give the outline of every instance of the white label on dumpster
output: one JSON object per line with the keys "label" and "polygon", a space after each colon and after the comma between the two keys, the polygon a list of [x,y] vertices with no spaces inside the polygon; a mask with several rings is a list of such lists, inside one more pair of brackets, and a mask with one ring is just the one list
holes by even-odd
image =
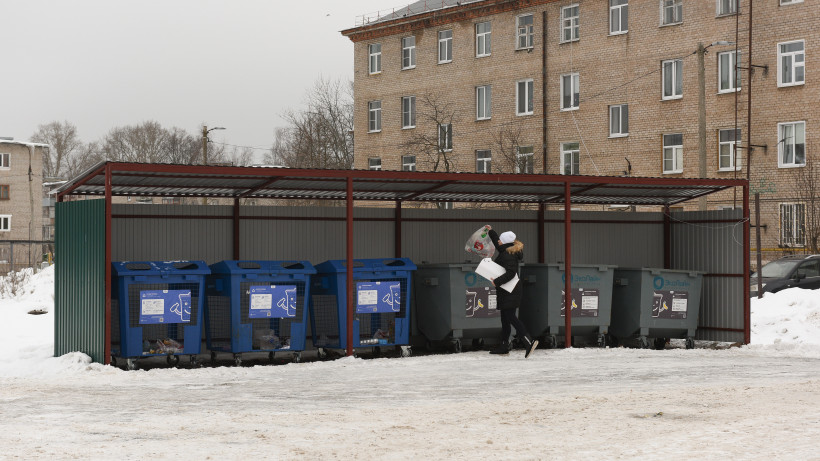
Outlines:
{"label": "white label on dumpster", "polygon": [[497,310],[497,295],[491,293],[488,297],[488,309],[491,310]]}
{"label": "white label on dumpster", "polygon": [[583,296],[582,301],[581,310],[598,310],[598,302],[599,296]]}
{"label": "white label on dumpster", "polygon": [[255,294],[251,294],[250,299],[250,309],[261,310],[270,310],[273,304],[272,301],[272,293],[257,293]]}
{"label": "white label on dumpster", "polygon": [[375,305],[378,303],[378,290],[359,290],[358,293],[358,303],[360,306]]}
{"label": "white label on dumpster", "polygon": [[141,303],[141,314],[145,316],[154,315],[163,315],[165,311],[164,303],[164,299],[161,298],[157,299],[143,299]]}
{"label": "white label on dumpster", "polygon": [[684,298],[672,298],[672,306],[671,308],[672,312],[686,312],[688,305],[688,299]]}

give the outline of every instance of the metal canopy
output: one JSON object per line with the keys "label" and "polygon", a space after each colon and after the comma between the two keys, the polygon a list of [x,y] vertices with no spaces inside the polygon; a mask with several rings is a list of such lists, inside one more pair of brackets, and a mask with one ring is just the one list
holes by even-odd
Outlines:
{"label": "metal canopy", "polygon": [[105,196],[105,169],[111,172],[111,196],[188,197],[291,199],[347,200],[348,180],[352,181],[352,199],[364,201],[434,201],[461,202],[564,203],[565,187],[569,185],[572,204],[672,205],[733,187],[746,185],[746,180],[713,179],[624,177],[524,174],[445,173],[392,171],[300,169],[261,167],[238,167],[102,162],[57,189],[58,196],[76,195]]}

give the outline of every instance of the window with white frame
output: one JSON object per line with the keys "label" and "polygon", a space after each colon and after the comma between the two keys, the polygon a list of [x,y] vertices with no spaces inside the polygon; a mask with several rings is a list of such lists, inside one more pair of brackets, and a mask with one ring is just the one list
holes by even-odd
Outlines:
{"label": "window with white frame", "polygon": [[533,163],[534,161],[533,146],[519,146],[516,150],[516,157],[515,172],[518,173],[533,174]]}
{"label": "window with white frame", "polygon": [[610,34],[613,35],[627,33],[628,31],[628,0],[609,0],[609,4],[610,8],[609,12],[610,20]]}
{"label": "window with white frame", "polygon": [[789,5],[794,4],[803,3],[804,0],[780,0],[780,5]]}
{"label": "window with white frame", "polygon": [[409,96],[405,97],[402,97],[402,128],[404,129],[415,128],[416,120],[416,100],[415,96]]}
{"label": "window with white frame", "polygon": [[806,162],[805,141],[805,121],[787,122],[778,124],[778,166],[782,168],[805,166]]}
{"label": "window with white frame", "polygon": [[801,247],[805,245],[805,205],[797,203],[780,203],[780,214],[781,246],[788,247]]}
{"label": "window with white frame", "polygon": [[490,85],[485,85],[476,87],[476,120],[486,120],[491,118],[492,114],[491,106],[492,100],[492,91]]}
{"label": "window with white frame", "polygon": [[9,200],[10,196],[10,186],[8,185],[0,185],[0,200]]}
{"label": "window with white frame", "polygon": [[739,169],[739,162],[736,162],[737,145],[740,143],[741,137],[741,129],[726,129],[724,130],[719,130],[718,135],[719,147],[718,151],[719,155],[719,161],[718,165],[720,171],[731,171]]}
{"label": "window with white frame", "polygon": [[574,4],[561,8],[561,38],[560,42],[564,43],[565,42],[575,41],[579,39],[579,4]]}
{"label": "window with white frame", "polygon": [[519,80],[516,86],[516,115],[528,115],[533,114],[533,79]]}
{"label": "window with white frame", "polygon": [[369,117],[369,121],[368,132],[377,132],[381,131],[381,101],[371,101],[368,103]]}
{"label": "window with white frame", "polygon": [[402,38],[402,69],[410,69],[415,68],[416,64],[416,45],[414,36]]}
{"label": "window with white frame", "polygon": [[403,155],[402,158],[402,171],[416,171],[416,155]]}
{"label": "window with white frame", "polygon": [[580,174],[580,144],[577,142],[571,142],[567,143],[561,143],[561,174],[568,175],[576,175]]}
{"label": "window with white frame", "polygon": [[796,40],[798,41],[787,42],[778,44],[778,87],[801,85],[805,83],[805,47],[804,40]]}
{"label": "window with white frame", "polygon": [[561,76],[560,88],[561,92],[561,110],[571,110],[578,109],[579,105],[579,73],[573,73],[571,74],[566,74]]}
{"label": "window with white frame", "polygon": [[740,75],[741,74],[738,70],[740,66],[739,55],[734,51],[718,53],[718,73],[719,93],[723,93],[739,91],[741,86]]}
{"label": "window with white frame", "polygon": [[533,17],[532,13],[527,15],[523,15],[516,18],[517,42],[517,49],[525,49],[533,47],[534,29]]}
{"label": "window with white frame", "polygon": [[619,105],[613,105],[609,106],[610,132],[610,137],[619,137],[628,136],[629,132],[628,121],[629,118],[628,113],[628,104],[621,104]]}
{"label": "window with white frame", "polygon": [[732,15],[737,13],[737,0],[717,0],[717,16],[726,15]]}
{"label": "window with white frame", "polygon": [[12,215],[0,215],[0,231],[4,232],[8,232],[11,230],[10,227],[11,219]]}
{"label": "window with white frame", "polygon": [[672,173],[683,173],[683,148],[682,144],[683,134],[667,134],[663,136],[663,173],[667,174]]}
{"label": "window with white frame", "polygon": [[491,150],[476,150],[476,173],[491,173]]}
{"label": "window with white frame", "polygon": [[661,25],[667,25],[681,23],[682,21],[682,8],[683,0],[660,0],[661,10]]}
{"label": "window with white frame", "polygon": [[453,49],[453,31],[451,30],[438,31],[438,44],[439,46],[438,63],[447,63],[452,61]]}
{"label": "window with white frame", "polygon": [[369,73],[372,74],[380,73],[382,71],[381,60],[382,55],[381,50],[381,44],[371,44],[368,46],[369,54]]}
{"label": "window with white frame", "polygon": [[368,161],[368,169],[371,170],[380,170],[382,169],[381,162],[381,158],[369,158]]}
{"label": "window with white frame", "polygon": [[10,153],[0,153],[0,169],[9,169],[10,167]]}
{"label": "window with white frame", "polygon": [[441,124],[438,126],[439,130],[439,146],[442,151],[452,151],[453,147],[452,132],[452,123],[448,124]]}
{"label": "window with white frame", "polygon": [[491,53],[491,23],[489,22],[476,23],[476,57],[480,57],[489,56]]}
{"label": "window with white frame", "polygon": [[682,69],[683,61],[680,59],[662,61],[663,99],[678,99],[682,97]]}

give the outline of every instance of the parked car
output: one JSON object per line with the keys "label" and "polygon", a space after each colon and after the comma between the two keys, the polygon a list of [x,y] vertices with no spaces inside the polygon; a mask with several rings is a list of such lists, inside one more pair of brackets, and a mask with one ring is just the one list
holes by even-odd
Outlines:
{"label": "parked car", "polygon": [[758,296],[758,277],[762,277],[762,292],[777,292],[784,289],[796,287],[806,289],[820,289],[820,255],[799,255],[797,256],[788,256],[765,264],[760,271],[752,274],[750,282],[750,296],[754,297]]}

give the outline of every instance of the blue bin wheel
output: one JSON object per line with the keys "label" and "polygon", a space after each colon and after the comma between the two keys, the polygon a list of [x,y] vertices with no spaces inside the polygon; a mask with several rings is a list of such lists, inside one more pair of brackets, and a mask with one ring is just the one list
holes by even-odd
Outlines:
{"label": "blue bin wheel", "polygon": [[412,350],[410,346],[400,346],[401,350],[400,355],[401,353],[401,357],[408,357],[412,355]]}
{"label": "blue bin wheel", "polygon": [[212,365],[214,365],[216,362],[217,355],[215,351],[211,351],[210,354],[210,360]]}
{"label": "blue bin wheel", "polygon": [[274,351],[270,351],[268,355],[268,359],[270,363],[274,363],[275,356],[275,352]]}
{"label": "blue bin wheel", "polygon": [[239,353],[235,354],[234,355],[234,360],[235,366],[240,367],[242,364],[242,359],[241,354],[237,354]]}
{"label": "blue bin wheel", "polygon": [[694,349],[695,346],[694,339],[695,338],[689,337],[687,339],[686,337],[685,345],[686,349]]}
{"label": "blue bin wheel", "polygon": [[175,355],[168,355],[166,359],[167,364],[170,366],[176,366],[179,362],[179,356]]}
{"label": "blue bin wheel", "polygon": [[375,357],[379,357],[382,355],[382,351],[380,347],[379,346],[375,346],[372,351],[372,355]]}
{"label": "blue bin wheel", "polygon": [[295,352],[292,358],[292,362],[295,363],[301,363],[302,358],[301,356],[301,352]]}
{"label": "blue bin wheel", "polygon": [[320,347],[321,348],[317,348],[317,355],[319,359],[326,359],[327,357],[327,353],[325,349]]}
{"label": "blue bin wheel", "polygon": [[193,368],[198,368],[202,366],[202,365],[199,361],[197,356],[192,354],[190,357],[190,367]]}
{"label": "blue bin wheel", "polygon": [[462,343],[460,339],[456,338],[452,343],[451,348],[452,346],[452,351],[455,353],[461,353],[462,351]]}
{"label": "blue bin wheel", "polygon": [[137,363],[137,359],[129,358],[126,361],[126,367],[129,371],[133,371],[138,369]]}

